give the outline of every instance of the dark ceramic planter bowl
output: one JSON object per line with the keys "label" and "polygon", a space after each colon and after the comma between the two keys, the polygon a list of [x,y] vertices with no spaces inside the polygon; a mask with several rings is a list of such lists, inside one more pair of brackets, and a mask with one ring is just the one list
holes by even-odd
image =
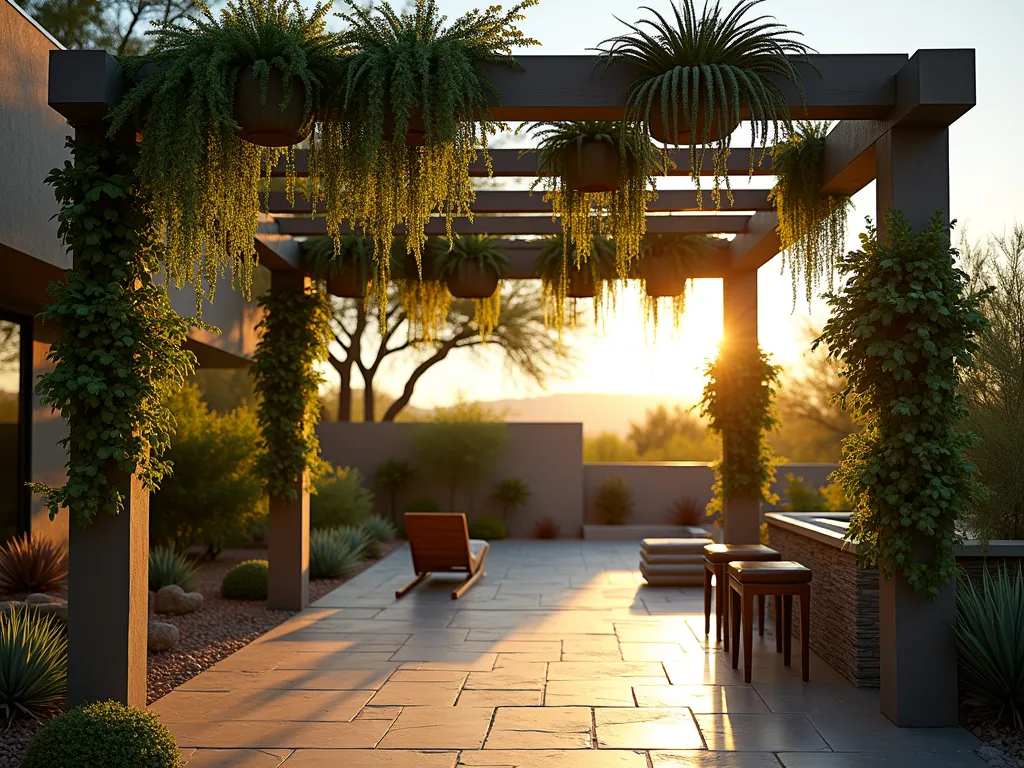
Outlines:
{"label": "dark ceramic planter bowl", "polygon": [[481,266],[479,262],[471,261],[461,264],[447,279],[448,290],[454,297],[462,299],[484,299],[490,297],[497,288],[500,277],[496,268],[489,264]]}
{"label": "dark ceramic planter bowl", "polygon": [[328,293],[343,298],[364,298],[367,292],[369,281],[360,269],[350,264],[340,270],[338,274],[326,280]]}
{"label": "dark ceramic planter bowl", "polygon": [[619,186],[621,170],[621,159],[618,147],[607,141],[587,140],[581,146],[573,145],[564,149],[565,184],[574,191],[588,193],[599,193],[615,191]]}
{"label": "dark ceramic planter bowl", "polygon": [[432,248],[427,248],[422,254],[422,278],[416,263],[414,255],[406,252],[403,262],[403,276],[407,281],[414,282],[438,280],[436,266],[437,256],[436,251]]}
{"label": "dark ceramic planter bowl", "polygon": [[706,118],[706,112],[703,107],[699,108],[696,117],[696,131],[679,115],[679,133],[673,137],[671,129],[672,117],[670,113],[668,125],[664,123],[661,110],[656,104],[651,111],[649,125],[650,134],[653,139],[665,145],[688,146],[714,142],[731,134],[739,125],[739,121],[724,127],[724,131],[719,129],[716,114],[706,142],[701,135]]}
{"label": "dark ceramic planter bowl", "polygon": [[644,279],[646,293],[654,298],[677,296],[685,292],[687,276],[679,266],[678,259],[653,252],[646,257],[642,264],[642,274]]}
{"label": "dark ceramic planter bowl", "polygon": [[303,117],[305,106],[305,91],[301,80],[294,76],[292,80],[291,95],[287,106],[282,110],[280,106],[284,99],[284,78],[278,70],[272,68],[268,78],[266,104],[261,99],[259,80],[253,76],[253,66],[247,66],[239,72],[235,90],[234,119],[240,126],[238,133],[239,137],[256,145],[268,147],[282,147],[291,146],[304,140],[312,130],[314,116]]}
{"label": "dark ceramic planter bowl", "polygon": [[584,267],[583,269],[570,269],[566,297],[577,299],[592,298],[596,295],[596,286],[593,280],[593,277],[589,270]]}

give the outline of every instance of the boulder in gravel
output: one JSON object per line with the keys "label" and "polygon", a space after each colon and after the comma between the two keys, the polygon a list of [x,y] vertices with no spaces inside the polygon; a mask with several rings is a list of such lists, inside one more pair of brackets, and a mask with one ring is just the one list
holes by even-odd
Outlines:
{"label": "boulder in gravel", "polygon": [[62,621],[67,622],[68,612],[68,607],[66,602],[51,602],[53,603],[33,604],[29,605],[37,614],[44,615],[53,615]]}
{"label": "boulder in gravel", "polygon": [[0,602],[0,615],[7,615],[9,614],[18,608],[24,607],[25,603],[14,600],[6,601]]}
{"label": "boulder in gravel", "polygon": [[177,584],[163,587],[157,591],[155,599],[155,612],[162,614],[179,615],[193,612],[201,608],[203,603],[203,595],[198,592],[185,593]]}
{"label": "boulder in gravel", "polygon": [[177,627],[171,624],[155,621],[150,621],[148,632],[148,650],[152,652],[166,651],[174,647],[180,641],[180,633]]}
{"label": "boulder in gravel", "polygon": [[29,605],[40,605],[56,603],[67,603],[64,599],[59,597],[47,595],[43,593],[32,593],[27,596],[24,602]]}

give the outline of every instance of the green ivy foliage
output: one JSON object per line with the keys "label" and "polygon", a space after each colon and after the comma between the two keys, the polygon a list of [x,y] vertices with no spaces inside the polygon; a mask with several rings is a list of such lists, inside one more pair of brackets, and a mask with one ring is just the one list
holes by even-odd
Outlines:
{"label": "green ivy foliage", "polygon": [[957,251],[950,246],[950,227],[938,213],[927,228],[916,235],[902,213],[893,210],[888,216],[889,242],[880,242],[870,221],[860,249],[846,254],[838,264],[847,281],[839,291],[825,295],[832,315],[817,343],[826,343],[830,356],[841,363],[846,386],[838,400],[864,427],[845,439],[837,478],[854,507],[847,537],[857,541],[860,561],[878,567],[887,578],[898,570],[912,587],[933,599],[955,574],[956,521],[971,505],[977,491],[974,468],[964,455],[973,438],[961,428],[965,408],[958,387],[977,347],[976,337],[987,325],[979,309],[988,291],[969,293],[967,275],[956,267]]}
{"label": "green ivy foliage", "polygon": [[169,445],[174,423],[163,398],[194,370],[195,356],[182,348],[191,323],[173,311],[165,287],[153,281],[163,251],[159,231],[152,225],[150,197],[139,187],[137,172],[139,153],[134,147],[120,147],[105,141],[67,141],[74,159],[52,171],[45,181],[53,186],[60,206],[58,234],[75,258],[64,279],[48,286],[53,301],[40,316],[59,325],[62,332],[47,354],[55,369],[42,375],[36,388],[42,403],[60,412],[70,427],[70,436],[61,442],[69,454],[66,483],[59,488],[33,483],[32,490],[43,495],[52,519],[62,505],[69,508],[80,525],[88,525],[97,515],[120,513],[124,501],[107,474],[112,467],[135,473],[151,491],[172,468],[163,456]]}
{"label": "green ivy foliage", "polygon": [[777,463],[767,442],[767,434],[779,425],[772,405],[777,390],[780,370],[760,348],[742,349],[723,345],[716,360],[709,362],[705,370],[707,382],[703,392],[700,415],[709,419],[709,430],[723,437],[723,457],[714,464],[715,479],[713,487],[713,496],[706,509],[708,515],[723,513],[725,499],[741,497],[755,498],[764,503],[775,504],[779,498],[771,492]]}
{"label": "green ivy foliage", "polygon": [[307,292],[296,288],[273,288],[260,298],[259,303],[266,313],[257,330],[260,335],[253,367],[254,386],[259,397],[258,420],[261,434],[262,452],[257,462],[257,469],[270,496],[281,498],[296,498],[298,482],[307,470],[315,470],[320,466],[319,445],[315,432],[321,408],[317,393],[323,380],[315,365],[327,357],[327,340],[330,330],[331,311],[326,297],[318,291]]}

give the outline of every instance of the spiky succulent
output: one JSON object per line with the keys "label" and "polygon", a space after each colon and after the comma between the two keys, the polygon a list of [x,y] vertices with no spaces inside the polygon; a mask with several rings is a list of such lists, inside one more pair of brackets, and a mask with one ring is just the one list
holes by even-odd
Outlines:
{"label": "spiky succulent", "polygon": [[58,543],[41,537],[33,538],[27,533],[22,536],[11,540],[0,549],[0,588],[5,592],[44,592],[57,589],[68,575],[69,565],[67,549]]}

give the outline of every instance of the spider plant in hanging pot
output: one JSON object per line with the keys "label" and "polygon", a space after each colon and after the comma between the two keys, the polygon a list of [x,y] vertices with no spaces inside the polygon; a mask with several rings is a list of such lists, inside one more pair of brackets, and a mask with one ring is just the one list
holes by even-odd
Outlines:
{"label": "spider plant in hanging pot", "polygon": [[645,231],[647,203],[656,198],[655,177],[665,170],[663,158],[644,133],[627,124],[603,121],[533,123],[527,130],[538,142],[536,149],[525,150],[538,152],[538,178],[530,189],[543,188],[546,200],[551,200],[553,214],[561,220],[566,251],[572,250],[576,261],[584,263],[589,259],[595,231],[614,237],[617,263],[622,274],[639,255],[640,243]]}
{"label": "spider plant in hanging pot", "polygon": [[571,247],[567,256],[563,235],[556,235],[545,239],[534,265],[534,272],[541,279],[545,323],[550,327],[560,329],[566,325],[567,318],[573,325],[576,317],[576,300],[593,298],[595,322],[600,316],[604,300],[608,293],[608,286],[614,286],[617,275],[615,260],[615,247],[612,241],[604,236],[594,236],[590,257],[586,263],[578,263]]}
{"label": "spider plant in hanging pot", "polygon": [[[779,139],[779,125],[790,125],[790,107],[777,79],[794,83],[803,99],[804,81],[797,63],[806,62],[812,49],[797,39],[799,35],[769,16],[748,16],[763,0],[742,0],[726,13],[718,0],[706,3],[698,14],[694,0],[674,0],[670,17],[645,6],[652,16],[627,25],[629,32],[605,40],[599,48],[605,67],[615,63],[628,64],[643,72],[626,93],[627,121],[644,128],[667,147],[689,146],[691,177],[698,189],[698,203],[702,203],[700,176],[707,148],[711,146],[714,177],[712,199],[717,208],[723,179],[731,205],[732,199],[726,165],[731,145],[731,136],[743,118],[751,119],[751,148],[760,145],[762,158],[766,154],[770,128],[773,143]],[[751,175],[755,163],[751,152]]]}
{"label": "spider plant in hanging pot", "polygon": [[[231,0],[216,16],[204,7],[202,15],[175,22],[157,22],[149,33],[153,46],[142,56],[124,59],[124,69],[135,83],[110,115],[109,137],[137,123],[143,134],[139,175],[153,196],[152,216],[166,237],[165,264],[169,278],[177,285],[187,282],[196,285],[198,297],[211,299],[220,276],[229,272],[248,296],[256,253],[254,244],[264,186],[261,169],[275,165],[289,149],[260,147],[239,137],[239,133],[269,144],[268,123],[255,121],[245,128],[235,118],[265,112],[264,117],[285,117],[290,121],[288,141],[299,139],[322,104],[322,96],[333,76],[341,37],[326,30],[325,19],[330,5],[318,4],[308,16],[297,3],[286,0]],[[294,200],[294,176],[286,181],[290,200]],[[258,91],[254,107],[252,87]]]}
{"label": "spider plant in hanging pot", "polygon": [[500,239],[489,236],[466,235],[456,237],[450,249],[440,255],[437,262],[437,274],[446,281],[449,292],[456,298],[474,300],[476,321],[486,337],[495,326],[500,313],[500,298],[501,278],[508,274],[510,265],[500,247]]}
{"label": "spider plant in hanging pot", "polygon": [[301,253],[301,266],[315,280],[323,281],[329,294],[345,298],[365,298],[367,289],[375,273],[372,254],[372,244],[362,235],[346,235],[340,237],[337,243],[329,236],[311,238],[305,241]]}
{"label": "spider plant in hanging pot", "polygon": [[[486,154],[488,138],[505,126],[491,118],[489,103],[500,95],[486,71],[487,64],[520,67],[511,53],[512,48],[537,44],[518,29],[524,11],[538,0],[523,0],[504,13],[499,5],[469,12],[448,24],[437,8],[437,0],[418,0],[410,11],[399,14],[386,1],[365,7],[355,0],[345,0],[347,10],[339,15],[350,25],[343,37],[351,52],[342,58],[337,88],[330,101],[344,119],[327,122],[313,139],[319,147],[323,176],[330,180],[321,191],[329,227],[346,220],[357,221],[374,241],[375,254],[389,253],[396,225],[406,225],[408,250],[419,263],[422,258],[426,226],[433,212],[441,212],[449,226],[456,217],[471,216],[470,206],[475,197],[468,169],[481,149]],[[391,260],[378,257],[377,299],[384,307]]]}
{"label": "spider plant in hanging pot", "polygon": [[821,193],[821,166],[829,125],[824,123],[799,122],[783,141],[774,146],[772,152],[776,182],[768,197],[775,204],[779,222],[778,230],[784,270],[788,267],[791,272],[794,308],[801,282],[809,306],[814,295],[818,293],[823,280],[831,291],[837,262],[846,252],[847,217],[851,202],[848,196]]}

